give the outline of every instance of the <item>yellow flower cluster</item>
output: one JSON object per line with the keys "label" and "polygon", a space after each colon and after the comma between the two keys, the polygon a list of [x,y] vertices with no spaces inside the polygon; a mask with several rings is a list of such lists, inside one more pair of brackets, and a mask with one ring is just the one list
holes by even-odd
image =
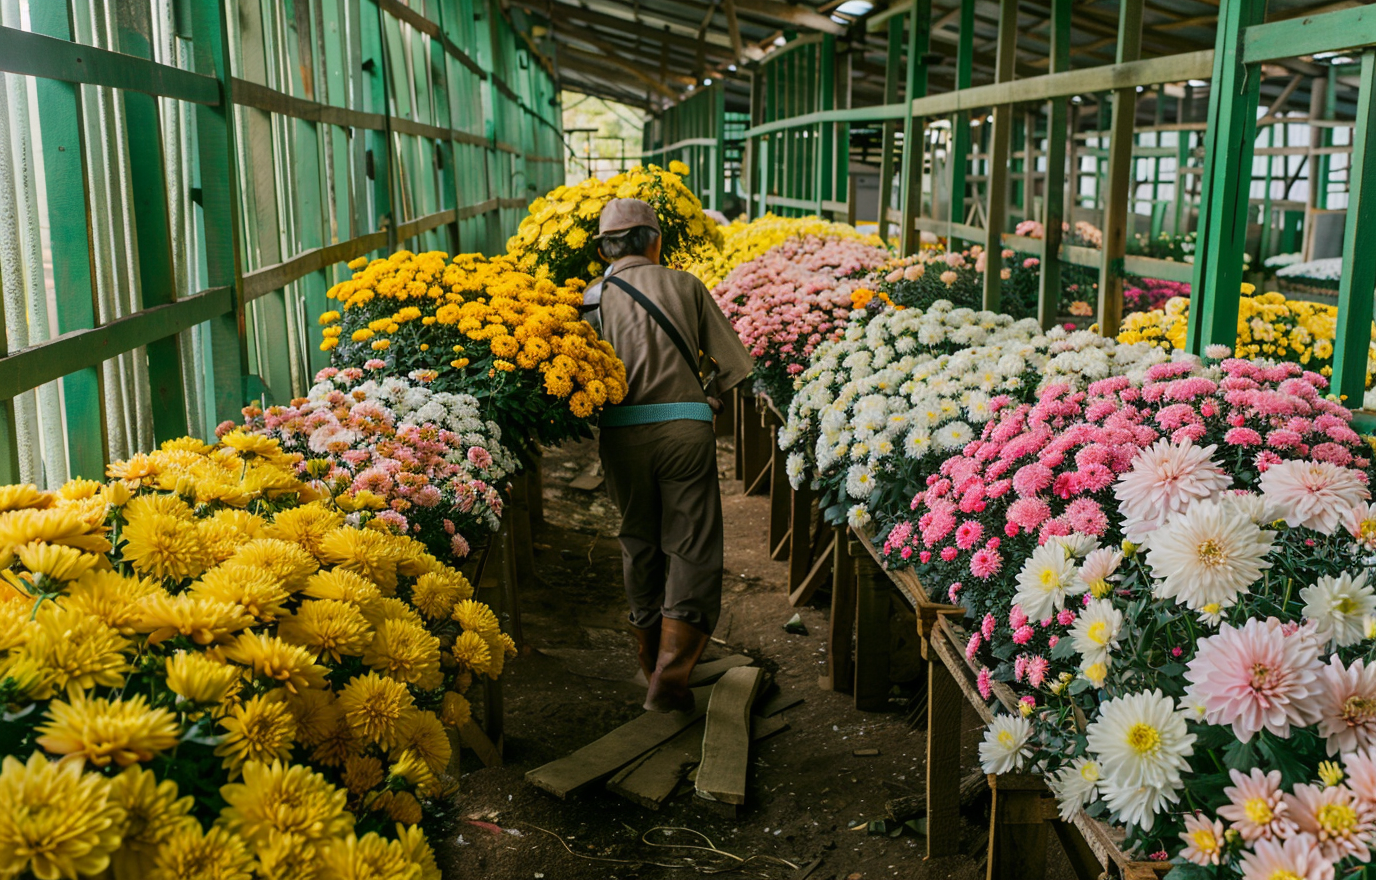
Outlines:
{"label": "yellow flower cluster", "polygon": [[7,740],[31,745],[0,763],[0,877],[249,878],[378,877],[435,880],[441,875],[419,824],[428,805],[453,794],[451,733],[471,717],[465,691],[477,676],[496,677],[515,646],[461,573],[444,565],[413,539],[349,521],[322,501],[310,501],[275,440],[236,433],[212,447],[186,438],[110,467],[110,483],[75,479],[51,494],[28,486],[0,486],[0,702],[8,710]]}
{"label": "yellow flower cluster", "polygon": [[444,252],[413,253],[402,250],[388,258],[350,262],[354,277],[331,288],[327,295],[341,303],[341,312],[325,312],[322,349],[332,351],[335,366],[361,366],[371,359],[385,359],[397,375],[434,370],[431,388],[493,399],[495,418],[549,442],[574,430],[567,418],[586,419],[604,405],[620,403],[626,392],[625,367],[609,345],[579,315],[583,283],[574,280],[563,286],[518,269],[516,257],[461,254],[450,260]]}
{"label": "yellow flower cluster", "polygon": [[516,234],[507,241],[508,250],[522,270],[563,283],[577,278],[588,282],[604,270],[595,239],[602,208],[614,198],[634,198],[646,201],[654,208],[661,227],[663,264],[684,267],[698,251],[718,249],[723,240],[716,224],[704,215],[701,202],[682,180],[690,173],[687,165],[674,161],[667,170],[655,165],[634,167],[605,181],[593,177],[573,186],[561,186],[532,203]]}
{"label": "yellow flower cluster", "polygon": [[876,235],[867,235],[844,223],[825,221],[817,217],[788,218],[767,214],[750,222],[736,221],[721,229],[723,242],[718,251],[701,251],[687,269],[700,278],[709,289],[716,287],[738,266],[762,255],[790,238],[809,236],[825,238],[854,238],[876,247],[884,247],[883,241]]}
{"label": "yellow flower cluster", "polygon": [[[1337,309],[1332,306],[1288,299],[1276,291],[1254,295],[1255,288],[1249,284],[1242,284],[1235,352],[1237,357],[1292,361],[1326,376],[1331,376],[1336,330]],[[1125,318],[1117,340],[1123,343],[1148,342],[1164,349],[1181,349],[1185,347],[1190,305],[1190,298],[1176,297],[1167,301],[1163,309],[1132,313]],[[1373,370],[1376,366],[1376,342],[1368,353],[1367,386],[1372,387]]]}

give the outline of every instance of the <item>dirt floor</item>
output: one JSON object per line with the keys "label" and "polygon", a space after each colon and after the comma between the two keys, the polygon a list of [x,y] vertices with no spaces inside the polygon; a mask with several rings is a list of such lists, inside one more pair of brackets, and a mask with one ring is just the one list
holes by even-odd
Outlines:
{"label": "dirt floor", "polygon": [[[766,547],[768,499],[743,496],[740,484],[731,479],[730,444],[721,442],[727,578],[722,619],[705,659],[744,652],[759,660],[782,690],[799,692],[806,701],[782,714],[790,729],[753,746],[748,801],[739,818],[727,818],[689,792],[674,797],[655,813],[594,785],[563,802],[524,781],[526,771],[562,757],[641,714],[644,691],[630,681],[637,672],[632,639],[625,629],[616,512],[603,489],[582,492],[567,485],[597,457],[592,441],[550,451],[545,458],[545,521],[535,532],[537,584],[522,584],[520,599],[525,646],[505,672],[505,766],[466,772],[453,826],[438,843],[446,877],[500,880],[579,880],[683,877],[734,867],[727,876],[832,880],[891,877],[975,879],[985,874],[979,854],[985,838],[976,823],[966,825],[962,856],[924,861],[925,838],[908,831],[897,837],[867,833],[867,821],[883,819],[889,798],[923,791],[924,733],[909,726],[903,710],[913,692],[896,685],[889,712],[857,713],[848,696],[820,690],[829,611],[825,595],[808,607],[793,610],[786,599],[784,564],[770,560]],[[975,767],[979,720],[967,710],[963,765]],[[786,634],[783,625],[797,610],[809,634]],[[918,667],[900,654],[894,670],[901,679]],[[1052,868],[1064,859],[1052,842]],[[730,856],[692,849],[710,845]],[[874,749],[879,753],[857,758],[854,751]],[[466,768],[482,766],[465,753]]]}

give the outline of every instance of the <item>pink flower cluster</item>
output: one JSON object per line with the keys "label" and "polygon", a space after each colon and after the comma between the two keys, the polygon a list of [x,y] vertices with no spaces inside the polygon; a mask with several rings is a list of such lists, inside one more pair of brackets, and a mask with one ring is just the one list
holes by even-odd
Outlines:
{"label": "pink flower cluster", "polygon": [[945,461],[911,502],[912,515],[893,523],[881,545],[896,566],[914,562],[935,567],[939,582],[964,580],[966,605],[997,613],[1000,601],[986,594],[983,608],[976,587],[995,588],[1010,582],[1032,549],[1053,537],[1080,534],[1119,540],[1123,525],[1110,488],[1139,452],[1163,436],[1173,443],[1218,444],[1233,474],[1260,473],[1281,460],[1312,459],[1363,469],[1369,467],[1368,449],[1349,424],[1351,415],[1343,406],[1322,396],[1327,380],[1292,363],[1269,365],[1230,358],[1213,374],[1188,360],[1155,365],[1138,382],[1119,376],[1095,382],[1082,392],[1057,383],[1045,387],[1034,404],[1013,405],[1008,397],[996,397],[989,403],[996,413],[979,437]]}
{"label": "pink flower cluster", "polygon": [[304,456],[298,467],[302,475],[333,497],[339,509],[361,517],[376,517],[398,532],[413,534],[438,554],[468,555],[471,539],[497,529],[504,503],[501,491],[486,478],[499,479],[491,451],[481,446],[465,444],[462,435],[433,424],[399,424],[393,410],[354,387],[365,378],[362,369],[329,369],[316,378],[333,380],[338,387],[319,400],[297,399],[287,406],[245,407],[245,429],[279,440],[284,450]]}
{"label": "pink flower cluster", "polygon": [[1144,279],[1137,285],[1131,285],[1124,289],[1124,312],[1139,312],[1163,309],[1168,300],[1175,297],[1189,298],[1192,285],[1187,282],[1178,282],[1160,279]]}
{"label": "pink flower cluster", "polygon": [[[757,374],[782,374],[775,379],[801,374],[814,350],[822,341],[840,336],[851,310],[851,294],[861,285],[860,276],[881,266],[888,258],[888,253],[858,240],[807,236],[787,240],[756,259],[738,266],[712,294],[757,362]],[[778,382],[766,382],[766,391],[776,391]]]}

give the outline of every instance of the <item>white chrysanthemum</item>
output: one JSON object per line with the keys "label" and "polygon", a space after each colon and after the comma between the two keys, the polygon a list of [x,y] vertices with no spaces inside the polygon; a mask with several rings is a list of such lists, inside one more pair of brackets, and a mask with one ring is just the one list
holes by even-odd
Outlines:
{"label": "white chrysanthemum", "polygon": [[1023,769],[1032,752],[1028,745],[1033,731],[1029,720],[1019,715],[1001,715],[994,718],[986,730],[979,751],[982,769],[988,774],[1003,774]]}
{"label": "white chrysanthemum", "polygon": [[952,421],[939,428],[933,436],[934,442],[944,450],[957,450],[962,448],[975,438],[975,433],[969,425],[962,421]]}
{"label": "white chrysanthemum", "polygon": [[930,431],[921,427],[915,427],[907,433],[904,439],[903,449],[906,455],[913,458],[920,458],[932,450],[932,441]]}
{"label": "white chrysanthemum", "polygon": [[1091,803],[1096,796],[1101,774],[1098,763],[1088,758],[1081,757],[1062,767],[1051,777],[1047,780],[1048,786],[1057,797],[1059,813],[1062,821],[1070,822],[1076,817],[1086,804]]}
{"label": "white chrysanthemum", "polygon": [[1068,556],[1074,558],[1083,558],[1098,547],[1097,539],[1093,536],[1081,533],[1074,533],[1063,536],[1053,536],[1048,543],[1053,543],[1061,547]]}
{"label": "white chrysanthemum", "polygon": [[851,529],[861,529],[869,525],[872,519],[867,507],[862,504],[856,504],[849,508],[847,515],[847,522]]}
{"label": "white chrysanthemum", "polygon": [[1189,768],[1185,758],[1193,754],[1194,735],[1187,731],[1186,722],[1171,700],[1157,689],[1111,699],[1100,705],[1098,717],[1089,725],[1086,733],[1089,752],[1099,760],[1102,777],[1100,789],[1107,804],[1125,822],[1150,830],[1159,811],[1168,803],[1178,803],[1178,791],[1183,787],[1182,772]]}
{"label": "white chrysanthemum", "polygon": [[1110,664],[1110,653],[1118,646],[1118,639],[1125,617],[1110,601],[1101,599],[1090,602],[1075,621],[1070,630],[1072,645],[1082,658],[1081,668],[1097,663]]}
{"label": "white chrysanthemum", "polygon": [[790,484],[795,489],[801,488],[802,481],[805,470],[805,458],[800,452],[791,452],[786,459],[786,474]]}
{"label": "white chrysanthemum", "polygon": [[1317,633],[1320,641],[1332,641],[1339,647],[1345,647],[1364,640],[1367,618],[1376,614],[1376,590],[1367,584],[1367,573],[1363,572],[1355,579],[1347,572],[1337,577],[1321,576],[1315,584],[1300,590],[1300,598],[1304,603],[1303,616],[1317,625]]}
{"label": "white chrysanthemum", "polygon": [[1259,487],[1290,526],[1311,528],[1324,534],[1333,534],[1347,511],[1371,497],[1359,471],[1324,461],[1284,461],[1269,468],[1260,476]]}
{"label": "white chrysanthemum", "polygon": [[1183,511],[1196,501],[1212,497],[1231,485],[1231,478],[1210,458],[1217,446],[1197,447],[1190,442],[1175,444],[1163,438],[1136,455],[1129,470],[1118,479],[1113,490],[1125,519],[1124,532],[1130,540],[1140,544],[1157,528]]}
{"label": "white chrysanthemum", "polygon": [[1275,537],[1275,532],[1262,530],[1234,507],[1215,501],[1198,501],[1153,533],[1147,557],[1153,576],[1160,579],[1152,586],[1156,598],[1171,598],[1197,612],[1209,603],[1226,607],[1236,601],[1237,596],[1246,592],[1272,564],[1266,559]]}
{"label": "white chrysanthemum", "polygon": [[1077,587],[1077,572],[1075,566],[1061,546],[1055,543],[1048,543],[1037,548],[1024,564],[1016,579],[1017,591],[1013,599],[1032,620],[1042,620],[1052,616],[1064,607],[1066,593]]}
{"label": "white chrysanthemum", "polygon": [[875,474],[872,468],[865,465],[853,465],[847,470],[846,479],[846,490],[849,497],[858,500],[867,500],[875,487]]}

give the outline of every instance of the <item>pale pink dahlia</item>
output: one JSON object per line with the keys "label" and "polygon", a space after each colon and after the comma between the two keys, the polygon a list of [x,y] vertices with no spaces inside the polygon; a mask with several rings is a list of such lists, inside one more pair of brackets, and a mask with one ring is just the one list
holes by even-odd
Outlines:
{"label": "pale pink dahlia", "polygon": [[1361,503],[1355,506],[1344,513],[1342,518],[1343,524],[1353,539],[1364,549],[1368,551],[1376,550],[1376,504]]}
{"label": "pale pink dahlia", "polygon": [[1224,826],[1217,820],[1210,821],[1198,812],[1185,817],[1185,831],[1179,835],[1186,846],[1179,855],[1192,863],[1204,866],[1219,864],[1224,850]]}
{"label": "pale pink dahlia", "polygon": [[1125,517],[1124,531],[1130,539],[1138,543],[1175,513],[1179,513],[1196,500],[1211,497],[1229,486],[1232,479],[1210,458],[1217,446],[1198,447],[1188,441],[1177,445],[1162,439],[1135,455],[1130,469],[1120,477],[1114,487],[1114,494],[1120,503],[1120,511]]}
{"label": "pale pink dahlia", "polygon": [[1230,775],[1234,785],[1224,789],[1223,794],[1231,802],[1218,808],[1218,815],[1231,823],[1231,828],[1239,833],[1245,842],[1286,838],[1294,834],[1297,826],[1289,813],[1289,808],[1280,789],[1281,775],[1277,769],[1266,773],[1254,767],[1248,776],[1233,768]]}
{"label": "pale pink dahlia", "polygon": [[1291,725],[1308,726],[1319,721],[1318,698],[1323,692],[1315,638],[1306,629],[1286,636],[1278,619],[1248,620],[1241,628],[1224,624],[1217,635],[1200,640],[1196,654],[1187,668],[1186,677],[1194,686],[1194,693],[1203,703],[1207,722],[1231,727],[1240,741],[1245,742],[1264,729],[1284,738],[1289,736]]}
{"label": "pale pink dahlia", "polygon": [[1370,861],[1370,844],[1376,815],[1370,805],[1357,797],[1347,785],[1325,786],[1302,784],[1294,786],[1293,795],[1286,795],[1286,801],[1302,835],[1313,835],[1324,858],[1335,862],[1351,855],[1362,862]]}
{"label": "pale pink dahlia", "polygon": [[1270,467],[1260,476],[1259,487],[1289,525],[1308,527],[1325,534],[1333,534],[1347,511],[1370,498],[1370,494],[1358,471],[1324,461],[1284,461]]}
{"label": "pale pink dahlia", "polygon": [[1257,842],[1254,852],[1243,853],[1241,865],[1243,880],[1274,880],[1281,878],[1300,880],[1334,880],[1334,869],[1332,863],[1322,855],[1317,842],[1311,835],[1301,834],[1284,841],[1261,840]]}
{"label": "pale pink dahlia", "polygon": [[1350,754],[1345,754],[1342,759],[1346,776],[1346,783],[1358,797],[1376,809],[1376,753],[1369,749],[1364,751]]}
{"label": "pale pink dahlia", "polygon": [[1337,657],[1333,657],[1322,669],[1321,682],[1322,686],[1319,695],[1320,733],[1327,738],[1327,754],[1350,753],[1376,745],[1376,665],[1366,665],[1362,659],[1357,659],[1346,669]]}

